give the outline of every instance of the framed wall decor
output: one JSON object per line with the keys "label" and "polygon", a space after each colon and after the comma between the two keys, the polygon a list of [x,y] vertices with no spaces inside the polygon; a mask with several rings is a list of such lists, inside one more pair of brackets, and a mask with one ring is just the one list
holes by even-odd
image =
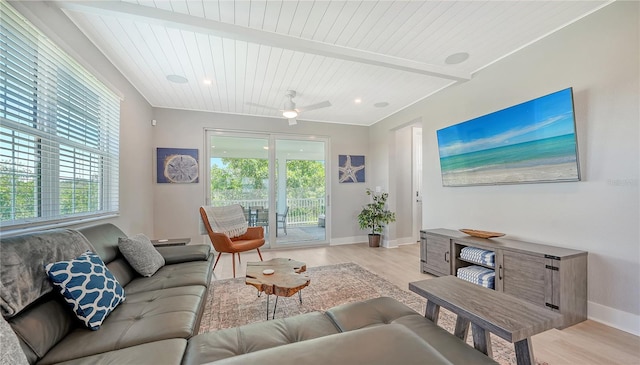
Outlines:
{"label": "framed wall decor", "polygon": [[459,186],[580,181],[580,175],[572,89],[568,88],[502,110],[436,131],[437,135],[443,186]]}
{"label": "framed wall decor", "polygon": [[365,156],[361,155],[339,155],[338,167],[339,183],[361,183],[365,182]]}
{"label": "framed wall decor", "polygon": [[199,168],[198,149],[168,148],[157,148],[157,183],[199,183]]}

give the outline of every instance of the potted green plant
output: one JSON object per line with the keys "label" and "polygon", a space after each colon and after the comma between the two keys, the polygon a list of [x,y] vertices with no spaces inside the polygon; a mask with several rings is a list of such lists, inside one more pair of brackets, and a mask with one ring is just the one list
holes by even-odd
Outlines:
{"label": "potted green plant", "polygon": [[377,193],[368,188],[366,191],[367,195],[371,196],[373,202],[366,205],[358,215],[358,221],[361,229],[369,229],[372,231],[368,235],[370,247],[379,247],[381,234],[385,225],[396,220],[395,213],[385,209],[386,202],[388,198],[388,193]]}

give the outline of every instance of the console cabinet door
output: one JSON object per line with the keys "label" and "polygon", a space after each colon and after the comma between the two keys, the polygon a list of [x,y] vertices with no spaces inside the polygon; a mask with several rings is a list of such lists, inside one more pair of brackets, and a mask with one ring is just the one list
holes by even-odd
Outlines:
{"label": "console cabinet door", "polygon": [[450,250],[451,244],[450,239],[437,236],[427,235],[426,238],[426,267],[429,272],[440,275],[450,275],[451,273],[450,263],[451,259],[450,254]]}
{"label": "console cabinet door", "polygon": [[545,307],[545,303],[550,303],[552,299],[547,297],[552,294],[547,288],[549,277],[547,273],[546,265],[548,260],[543,257],[527,254],[502,250],[497,250],[497,289],[514,296],[531,302],[538,305]]}

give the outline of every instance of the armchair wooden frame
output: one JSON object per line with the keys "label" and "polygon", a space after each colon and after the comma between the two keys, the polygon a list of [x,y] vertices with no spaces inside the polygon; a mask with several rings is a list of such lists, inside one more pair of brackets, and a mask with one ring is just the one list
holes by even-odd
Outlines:
{"label": "armchair wooden frame", "polygon": [[240,253],[255,249],[256,249],[261,261],[263,260],[259,247],[263,246],[265,242],[264,235],[264,231],[263,227],[248,227],[247,232],[243,235],[238,237],[230,238],[225,234],[223,233],[214,232],[209,222],[206,211],[202,207],[199,209],[201,218],[214,248],[218,253],[214,266],[214,271],[220,258],[222,253],[232,253],[233,272],[233,276],[235,279],[235,254],[238,253],[238,262],[241,264]]}

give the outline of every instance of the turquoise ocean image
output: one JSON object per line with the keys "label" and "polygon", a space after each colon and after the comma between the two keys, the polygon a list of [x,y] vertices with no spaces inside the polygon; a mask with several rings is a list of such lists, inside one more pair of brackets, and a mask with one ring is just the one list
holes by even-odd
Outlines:
{"label": "turquoise ocean image", "polygon": [[443,186],[457,186],[481,184],[499,184],[554,181],[579,181],[579,175],[572,95],[570,88],[555,93],[459,124],[437,131]]}

